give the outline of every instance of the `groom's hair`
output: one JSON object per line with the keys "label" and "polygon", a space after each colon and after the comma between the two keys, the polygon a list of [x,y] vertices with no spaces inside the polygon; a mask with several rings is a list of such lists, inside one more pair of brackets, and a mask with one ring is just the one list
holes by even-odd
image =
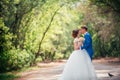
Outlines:
{"label": "groom's hair", "polygon": [[88,29],[86,25],[82,26],[81,25],[81,29],[85,29],[87,32]]}

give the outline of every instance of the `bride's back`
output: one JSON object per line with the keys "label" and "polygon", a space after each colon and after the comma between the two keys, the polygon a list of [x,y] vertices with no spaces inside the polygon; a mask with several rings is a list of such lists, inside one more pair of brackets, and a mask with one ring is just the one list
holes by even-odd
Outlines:
{"label": "bride's back", "polygon": [[80,48],[80,46],[82,46],[84,39],[83,37],[78,38],[78,37],[74,39],[74,50],[79,50]]}

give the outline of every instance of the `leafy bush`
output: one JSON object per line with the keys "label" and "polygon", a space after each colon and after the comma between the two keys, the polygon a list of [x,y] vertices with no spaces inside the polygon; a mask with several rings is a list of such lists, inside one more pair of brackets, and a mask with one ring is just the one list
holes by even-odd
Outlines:
{"label": "leafy bush", "polygon": [[34,55],[32,53],[25,50],[22,50],[14,48],[14,45],[13,47],[11,41],[13,36],[12,35],[9,31],[9,28],[5,26],[2,20],[2,18],[0,18],[0,72],[11,70],[13,70],[21,68],[25,66],[29,66],[32,61],[33,61],[34,57]]}
{"label": "leafy bush", "polygon": [[0,54],[0,63],[1,61],[0,65],[1,63],[0,70],[1,71],[16,70],[26,66],[30,66],[31,63],[34,59],[34,55],[32,53],[28,53],[26,50],[12,49],[13,50],[5,51],[2,56]]}
{"label": "leafy bush", "polygon": [[9,50],[11,47],[12,34],[9,32],[9,28],[5,26],[2,18],[0,18],[0,53],[4,51]]}
{"label": "leafy bush", "polygon": [[0,75],[0,80],[15,80],[13,79],[20,77],[11,73],[3,73],[1,74]]}

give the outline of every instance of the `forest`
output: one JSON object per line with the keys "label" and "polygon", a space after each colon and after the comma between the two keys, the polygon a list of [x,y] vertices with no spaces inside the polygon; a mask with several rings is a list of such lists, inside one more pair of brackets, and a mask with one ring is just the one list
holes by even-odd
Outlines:
{"label": "forest", "polygon": [[86,25],[88,26],[88,30],[92,36],[93,42],[93,46],[95,54],[94,53],[94,58],[105,57],[120,57],[120,4],[120,0],[1,0],[0,3],[0,57],[0,73],[8,71],[22,69],[20,68],[31,66],[37,63],[38,62],[45,62],[57,60],[62,59],[67,59],[72,52],[73,50],[73,39],[71,35],[73,29],[80,29],[81,25]]}

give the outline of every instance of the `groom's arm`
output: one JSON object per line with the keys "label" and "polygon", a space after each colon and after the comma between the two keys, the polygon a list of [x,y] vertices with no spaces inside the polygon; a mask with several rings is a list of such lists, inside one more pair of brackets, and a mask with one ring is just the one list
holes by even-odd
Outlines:
{"label": "groom's arm", "polygon": [[91,41],[89,35],[86,35],[85,38],[85,42],[84,42],[82,47],[81,45],[81,49],[87,49],[90,44]]}

